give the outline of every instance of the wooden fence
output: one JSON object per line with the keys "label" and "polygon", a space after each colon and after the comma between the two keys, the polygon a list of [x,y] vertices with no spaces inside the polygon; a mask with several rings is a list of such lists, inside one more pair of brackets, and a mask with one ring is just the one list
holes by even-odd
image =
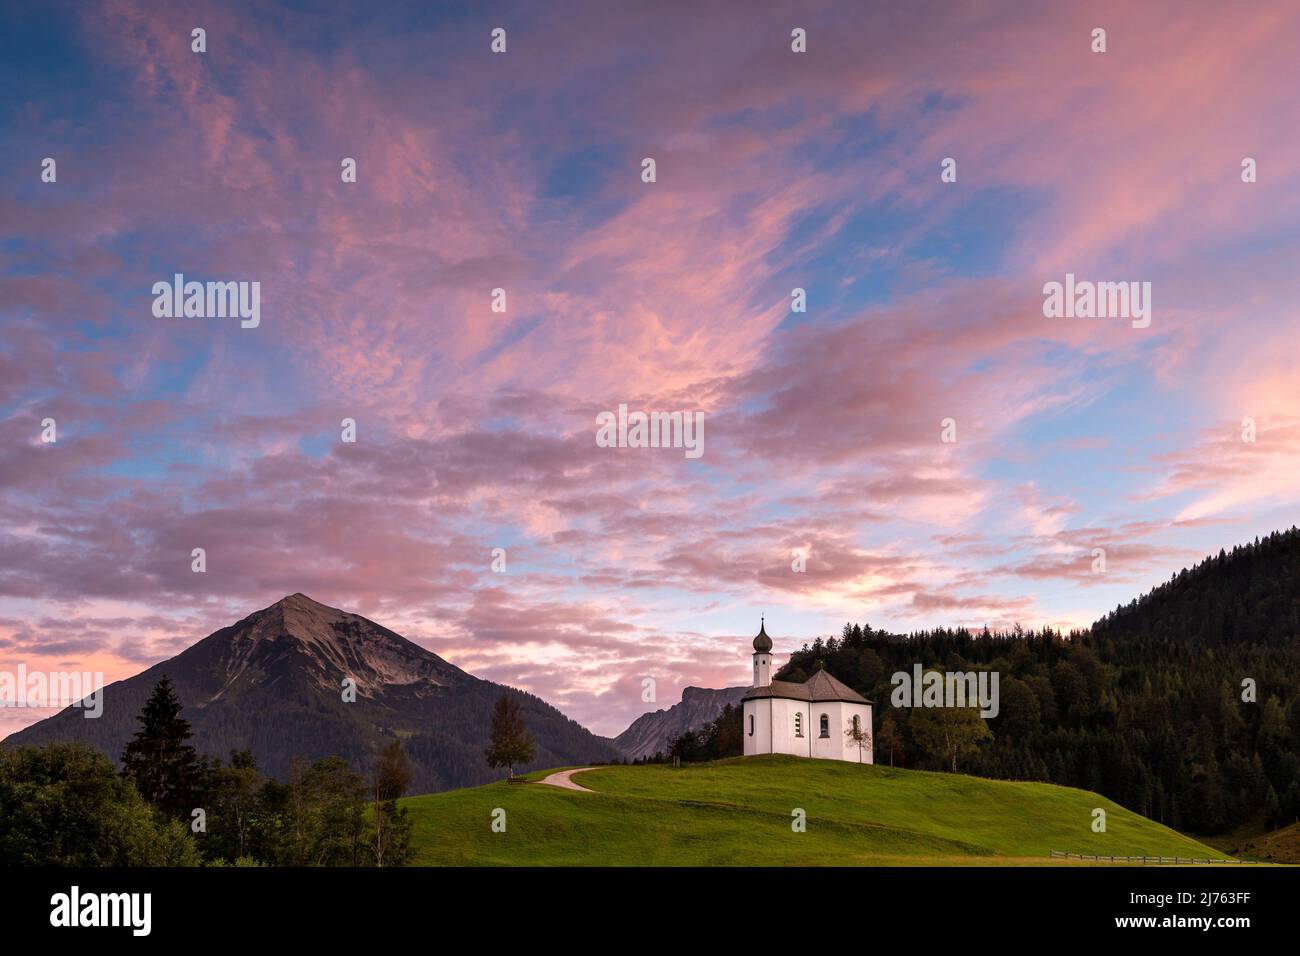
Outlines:
{"label": "wooden fence", "polygon": [[1131,863],[1181,865],[1202,864],[1257,864],[1256,860],[1247,860],[1145,856],[1088,855],[1051,850],[1050,857],[1055,858],[1075,859],[1085,861],[1119,863]]}

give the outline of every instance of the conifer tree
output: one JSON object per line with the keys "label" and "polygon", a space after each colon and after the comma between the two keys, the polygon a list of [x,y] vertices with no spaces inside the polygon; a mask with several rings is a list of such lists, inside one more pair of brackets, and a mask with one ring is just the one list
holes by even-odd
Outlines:
{"label": "conifer tree", "polygon": [[188,819],[201,784],[201,765],[194,748],[187,742],[192,737],[189,723],[180,716],[182,707],[169,678],[165,674],[154,688],[139,715],[140,728],[126,746],[121,758],[123,776],[131,778],[142,797],[166,816],[178,819]]}
{"label": "conifer tree", "polygon": [[534,740],[524,723],[518,703],[503,695],[495,705],[489,746],[485,750],[485,756],[490,767],[507,767],[509,777],[513,778],[513,766],[531,761],[535,753]]}

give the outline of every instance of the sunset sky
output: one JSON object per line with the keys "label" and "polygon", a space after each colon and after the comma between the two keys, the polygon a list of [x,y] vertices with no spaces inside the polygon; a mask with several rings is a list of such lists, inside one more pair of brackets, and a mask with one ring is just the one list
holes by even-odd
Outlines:
{"label": "sunset sky", "polygon": [[[682,687],[747,684],[749,643],[764,613],[779,656],[852,620],[898,631],[945,625],[1082,627],[1206,554],[1295,523],[1300,496],[1300,5],[1207,2],[611,3],[484,4],[162,3],[5,3],[0,28],[0,669],[91,669],[122,679],[293,591],[371,617],[476,675],[531,690],[598,733],[617,734],[638,714],[677,702]],[[155,318],[151,287],[173,278],[261,282],[261,325],[249,330],[232,318]],[[1044,318],[1043,285],[1066,277],[1152,283],[1153,320]],[[705,413],[704,451],[596,447],[597,414],[629,408]],[[0,735],[50,714],[0,710]],[[658,702],[641,702],[642,678],[658,681]],[[357,420],[357,443],[340,441],[342,418]],[[356,158],[357,183],[341,182],[342,158]],[[791,312],[793,288],[807,289],[807,313]],[[207,53],[191,52],[192,28],[206,29]],[[943,158],[957,160],[957,182],[940,182]],[[807,53],[791,52],[793,28],[807,30]],[[494,27],[507,30],[505,54],[489,49]],[[195,547],[207,550],[207,573],[190,571]],[[57,182],[41,182],[43,158],[57,160]],[[1091,52],[1093,28],[1106,29],[1107,52]],[[1257,160],[1258,182],[1241,181],[1245,157]],[[657,182],[641,181],[644,157],[656,159]],[[808,549],[806,573],[791,570],[794,549]],[[506,312],[491,311],[492,289],[506,289]],[[1106,549],[1106,573],[1093,573],[1093,548]],[[943,419],[955,419],[957,441],[941,442]]]}

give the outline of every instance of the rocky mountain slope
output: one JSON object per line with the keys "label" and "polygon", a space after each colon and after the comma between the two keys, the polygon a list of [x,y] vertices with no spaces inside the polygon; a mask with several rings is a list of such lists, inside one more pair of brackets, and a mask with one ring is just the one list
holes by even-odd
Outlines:
{"label": "rocky mountain slope", "polygon": [[[260,767],[283,780],[295,758],[313,759],[337,753],[363,772],[379,749],[394,736],[400,738],[413,764],[413,792],[428,792],[489,782],[502,774],[487,767],[482,753],[490,730],[490,710],[502,693],[517,698],[537,743],[533,768],[617,760],[621,755],[609,741],[595,736],[537,697],[472,676],[433,653],[366,618],[320,604],[297,593],[203,639],[175,657],[105,688],[104,714],[89,720],[72,707],[8,737],[4,747],[72,739],[96,745],[116,760],[137,726],[137,714],[158,679],[165,674],[174,682],[199,751],[225,758],[232,749],[252,748]],[[343,701],[343,682],[348,677],[356,683],[355,703]]]}
{"label": "rocky mountain slope", "polygon": [[697,730],[715,719],[728,703],[738,705],[748,687],[717,689],[687,687],[680,702],[669,708],[645,714],[638,718],[624,731],[613,739],[614,744],[630,759],[652,757],[658,752],[666,751],[670,739],[688,730]]}

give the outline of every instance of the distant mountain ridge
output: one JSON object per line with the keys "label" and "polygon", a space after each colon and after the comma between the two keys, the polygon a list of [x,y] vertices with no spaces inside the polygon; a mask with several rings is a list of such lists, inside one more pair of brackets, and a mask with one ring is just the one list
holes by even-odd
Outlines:
{"label": "distant mountain ridge", "polygon": [[[226,758],[230,750],[251,748],[262,769],[284,780],[294,758],[312,759],[337,754],[361,770],[388,740],[400,738],[413,766],[412,792],[430,792],[488,782],[502,775],[488,767],[482,753],[489,734],[492,706],[503,693],[517,699],[537,743],[533,768],[620,760],[618,749],[531,694],[474,677],[430,651],[363,617],[321,604],[302,594],[294,594],[206,637],[174,657],[104,689],[104,714],[89,720],[72,707],[7,737],[4,746],[79,740],[97,746],[115,760],[137,727],[136,716],[159,677],[171,677],[194,732],[193,743],[200,752]],[[342,700],[344,678],[355,681],[356,701],[348,704]]]}
{"label": "distant mountain ridge", "polygon": [[682,700],[671,707],[642,715],[612,741],[630,759],[653,757],[656,753],[665,752],[671,739],[689,730],[699,730],[706,724],[716,719],[728,703],[738,705],[748,687],[713,689],[687,687],[683,692]]}

